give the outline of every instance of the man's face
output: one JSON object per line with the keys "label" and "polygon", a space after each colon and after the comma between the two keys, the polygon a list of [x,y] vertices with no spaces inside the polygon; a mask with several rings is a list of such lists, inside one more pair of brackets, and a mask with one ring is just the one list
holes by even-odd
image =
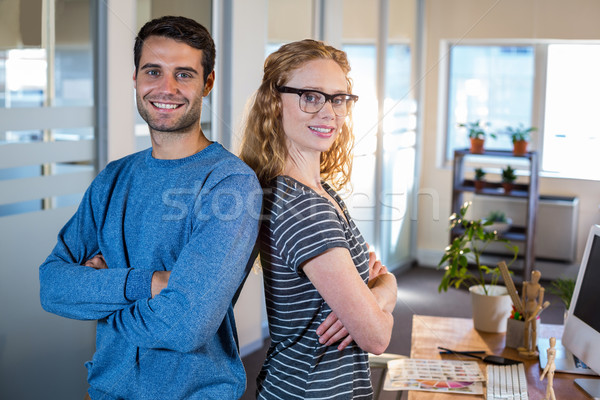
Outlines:
{"label": "man's face", "polygon": [[136,100],[139,113],[148,124],[151,131],[185,133],[200,131],[200,118],[202,107],[202,97],[210,94],[214,81],[214,72],[211,72],[205,83],[203,78],[202,51],[172,39],[158,36],[151,36],[145,40],[142,51],[138,70],[133,75],[136,91]]}

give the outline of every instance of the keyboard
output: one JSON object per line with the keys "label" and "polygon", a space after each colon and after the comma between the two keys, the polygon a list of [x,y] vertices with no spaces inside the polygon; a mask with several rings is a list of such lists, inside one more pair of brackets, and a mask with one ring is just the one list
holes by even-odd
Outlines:
{"label": "keyboard", "polygon": [[487,400],[503,400],[507,399],[520,400],[528,400],[527,384],[525,371],[523,362],[512,365],[487,365]]}

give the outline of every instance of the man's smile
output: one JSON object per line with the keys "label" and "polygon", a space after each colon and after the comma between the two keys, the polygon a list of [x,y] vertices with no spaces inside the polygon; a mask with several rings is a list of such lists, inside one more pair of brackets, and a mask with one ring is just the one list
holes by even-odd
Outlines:
{"label": "man's smile", "polygon": [[181,106],[181,104],[164,103],[152,102],[151,103],[151,104],[158,108],[165,109],[173,109],[177,108]]}

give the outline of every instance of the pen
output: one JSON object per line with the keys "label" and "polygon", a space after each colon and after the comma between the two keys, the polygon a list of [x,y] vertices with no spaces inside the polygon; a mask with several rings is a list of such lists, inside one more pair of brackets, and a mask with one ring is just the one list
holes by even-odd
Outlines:
{"label": "pen", "polygon": [[443,350],[443,351],[438,352],[441,354],[459,354],[463,355],[476,354],[484,354],[487,352],[483,351],[455,351],[442,347],[438,346],[438,349]]}

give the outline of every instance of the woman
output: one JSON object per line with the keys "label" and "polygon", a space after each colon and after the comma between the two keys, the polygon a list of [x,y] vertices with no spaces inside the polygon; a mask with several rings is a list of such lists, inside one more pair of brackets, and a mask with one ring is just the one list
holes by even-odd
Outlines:
{"label": "woman", "polygon": [[345,53],[318,41],[303,40],[283,46],[265,60],[263,81],[256,94],[245,127],[241,158],[254,169],[265,191],[262,224],[259,241],[271,340],[271,345],[257,382],[258,399],[309,399],[313,398],[372,399],[368,353],[383,353],[389,342],[393,324],[392,311],[396,301],[396,280],[374,257],[334,189],[339,189],[350,180],[352,139],[351,109],[358,97],[351,94],[350,68]]}

